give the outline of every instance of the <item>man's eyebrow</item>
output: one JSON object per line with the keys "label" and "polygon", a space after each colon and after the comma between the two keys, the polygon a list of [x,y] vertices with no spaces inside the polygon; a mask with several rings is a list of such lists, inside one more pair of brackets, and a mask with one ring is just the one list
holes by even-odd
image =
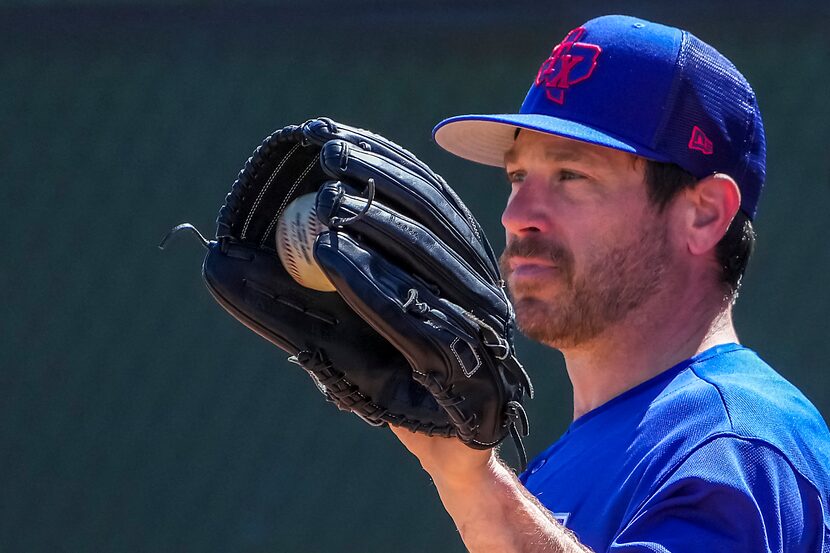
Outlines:
{"label": "man's eyebrow", "polygon": [[[548,148],[545,152],[545,158],[549,160],[560,162],[569,162],[584,161],[594,156],[593,152],[572,149],[552,148]],[[516,161],[517,155],[514,149],[512,148],[505,152],[504,161],[505,165]]]}
{"label": "man's eyebrow", "polygon": [[592,156],[592,153],[580,150],[570,149],[558,149],[547,149],[545,153],[546,159],[562,162],[566,162],[570,161],[575,162],[580,161],[584,161]]}

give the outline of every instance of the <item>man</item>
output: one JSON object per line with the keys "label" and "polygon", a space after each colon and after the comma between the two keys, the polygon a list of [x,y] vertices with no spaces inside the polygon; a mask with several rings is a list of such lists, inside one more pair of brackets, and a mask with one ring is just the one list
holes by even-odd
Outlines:
{"label": "man", "polygon": [[501,261],[521,329],[530,337],[563,351],[574,394],[574,421],[564,436],[534,460],[518,481],[492,451],[475,451],[453,439],[433,438],[392,429],[432,477],[443,502],[470,551],[731,551],[830,551],[830,435],[822,418],[804,396],[749,350],[739,345],[730,313],[754,239],[752,224],[765,174],[765,138],[753,90],[735,67],[715,50],[684,31],[629,17],[611,16],[595,19],[570,32],[542,65],[518,114],[460,116],[439,123],[433,135],[441,147],[468,159],[505,168],[512,191],[502,218],[508,239]]}

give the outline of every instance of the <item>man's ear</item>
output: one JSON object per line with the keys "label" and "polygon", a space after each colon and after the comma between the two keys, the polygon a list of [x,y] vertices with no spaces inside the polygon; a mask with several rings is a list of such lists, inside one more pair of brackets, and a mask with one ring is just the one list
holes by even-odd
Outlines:
{"label": "man's ear", "polygon": [[686,226],[686,239],[689,251],[695,255],[700,255],[712,250],[725,234],[740,206],[741,199],[740,190],[734,179],[726,174],[717,173],[700,180],[695,186],[684,190],[687,211]]}

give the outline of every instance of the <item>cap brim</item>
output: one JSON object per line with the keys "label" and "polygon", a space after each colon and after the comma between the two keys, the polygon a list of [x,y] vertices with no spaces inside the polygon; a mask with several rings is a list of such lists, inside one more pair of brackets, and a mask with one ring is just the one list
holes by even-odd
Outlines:
{"label": "cap brim", "polygon": [[658,161],[669,161],[665,156],[660,155],[646,147],[621,140],[611,135],[580,123],[539,114],[499,114],[495,115],[465,115],[453,117],[440,122],[433,130],[433,139],[444,149],[458,156],[475,162],[503,168],[505,154],[512,146],[517,128],[521,128],[564,137],[627,152]]}

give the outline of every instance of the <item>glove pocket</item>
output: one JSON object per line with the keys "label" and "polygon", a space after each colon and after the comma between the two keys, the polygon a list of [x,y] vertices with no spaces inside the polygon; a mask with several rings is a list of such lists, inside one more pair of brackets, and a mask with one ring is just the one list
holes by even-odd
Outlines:
{"label": "glove pocket", "polygon": [[333,294],[318,293],[297,284],[288,274],[275,254],[243,244],[222,241],[211,243],[202,270],[203,280],[214,299],[230,314],[244,325],[275,345],[292,355],[312,344],[324,343],[332,340],[338,331],[337,327],[344,314],[350,311],[340,298]]}

